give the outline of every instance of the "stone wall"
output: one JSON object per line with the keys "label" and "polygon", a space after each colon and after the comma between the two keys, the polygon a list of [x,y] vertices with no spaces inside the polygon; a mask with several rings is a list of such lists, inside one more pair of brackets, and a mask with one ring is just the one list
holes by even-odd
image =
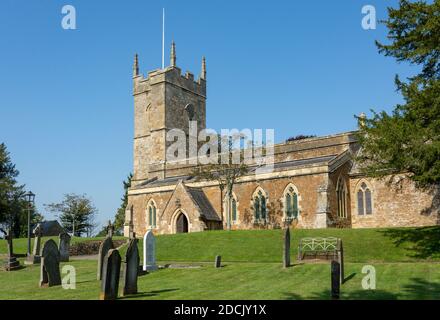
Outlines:
{"label": "stone wall", "polygon": [[[414,183],[407,179],[403,180],[400,188],[394,187],[387,185],[386,180],[366,179],[356,177],[350,179],[351,201],[351,222],[353,228],[388,227],[424,226],[440,224],[439,211],[438,195],[427,192],[423,192],[415,188]],[[364,180],[372,191],[372,205],[373,211],[371,215],[358,215],[356,193],[360,185]]]}

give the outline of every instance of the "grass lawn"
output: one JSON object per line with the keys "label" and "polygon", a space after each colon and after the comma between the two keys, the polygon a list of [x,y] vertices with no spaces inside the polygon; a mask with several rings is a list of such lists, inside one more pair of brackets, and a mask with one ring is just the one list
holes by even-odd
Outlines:
{"label": "grass lawn", "polygon": [[[189,234],[157,236],[157,257],[160,264],[171,261],[201,264],[202,268],[190,269],[164,269],[139,277],[138,283],[139,293],[128,299],[328,299],[330,286],[330,263],[319,263],[297,264],[287,269],[281,268],[282,244],[282,230],[262,230],[260,231],[214,231]],[[357,229],[293,230],[292,235],[292,263],[296,262],[297,243],[300,237],[337,236],[343,239],[345,255],[345,276],[349,279],[341,286],[341,299],[440,299],[440,227],[435,227],[422,228],[378,229]],[[19,271],[9,272],[0,271],[0,299],[98,299],[100,283],[96,279],[97,262],[92,260],[76,260],[66,263],[75,267],[77,276],[77,288],[73,290],[66,290],[61,287],[38,288],[39,266],[27,266]],[[376,290],[363,290],[361,284],[363,276],[362,267],[367,264],[376,267]],[[26,239],[14,239],[15,253],[26,253]],[[217,269],[213,268],[214,256],[221,254],[224,268]],[[3,239],[0,243],[0,254],[7,252]],[[73,241],[86,241],[76,237]]]}

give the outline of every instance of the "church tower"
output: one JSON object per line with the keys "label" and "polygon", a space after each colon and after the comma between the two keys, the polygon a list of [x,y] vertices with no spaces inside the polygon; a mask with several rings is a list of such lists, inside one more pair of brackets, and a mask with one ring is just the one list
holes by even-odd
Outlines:
{"label": "church tower", "polygon": [[202,59],[202,72],[196,81],[193,74],[187,71],[183,76],[176,64],[176,49],[174,41],[171,46],[170,65],[163,69],[159,69],[149,72],[147,77],[143,77],[139,72],[138,56],[135,55],[133,70],[134,122],[134,175],[132,181],[132,187],[152,178],[162,179],[166,177],[166,149],[172,142],[166,142],[166,135],[169,130],[181,129],[189,136],[189,121],[197,121],[197,126],[199,131],[206,128],[206,65],[205,58]]}

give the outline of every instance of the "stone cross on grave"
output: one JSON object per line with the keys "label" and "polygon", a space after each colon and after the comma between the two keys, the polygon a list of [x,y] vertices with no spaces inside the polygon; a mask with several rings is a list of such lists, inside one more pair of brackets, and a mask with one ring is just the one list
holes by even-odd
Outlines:
{"label": "stone cross on grave", "polygon": [[9,271],[14,270],[20,268],[20,264],[18,260],[14,256],[13,251],[12,230],[10,227],[7,232],[3,229],[0,228],[0,231],[4,233],[8,244],[8,255],[6,259],[4,267],[6,271]]}
{"label": "stone cross on grave", "polygon": [[114,226],[109,219],[107,229],[107,236],[111,238],[113,236],[114,230]]}
{"label": "stone cross on grave", "polygon": [[4,233],[5,235],[5,239],[7,240],[8,256],[8,257],[12,257],[13,255],[13,248],[12,235],[12,231],[10,227],[7,232],[3,229],[0,229],[0,231]]}

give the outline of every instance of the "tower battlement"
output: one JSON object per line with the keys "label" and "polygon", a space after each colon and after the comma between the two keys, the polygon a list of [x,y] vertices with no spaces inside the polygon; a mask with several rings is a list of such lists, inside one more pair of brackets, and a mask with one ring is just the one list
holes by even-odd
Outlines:
{"label": "tower battlement", "polygon": [[196,80],[191,72],[182,73],[181,69],[176,66],[176,52],[174,41],[171,47],[170,65],[165,68],[151,71],[145,77],[139,73],[139,65],[138,56],[135,55],[133,70],[134,122],[134,170],[133,183],[136,184],[154,178],[163,179],[166,175],[165,171],[166,165],[166,150],[172,142],[167,141],[166,137],[169,130],[179,129],[189,135],[189,121],[197,121],[199,130],[206,129],[206,62],[203,56],[200,76]]}
{"label": "tower battlement", "polygon": [[194,74],[188,71],[184,75],[179,67],[175,67],[169,66],[163,69],[158,69],[148,72],[147,78],[140,75],[133,77],[134,82],[133,87],[133,95],[139,94],[147,91],[151,90],[151,86],[165,82],[170,84],[192,92],[196,94],[206,98],[206,80],[199,76],[195,81]]}

